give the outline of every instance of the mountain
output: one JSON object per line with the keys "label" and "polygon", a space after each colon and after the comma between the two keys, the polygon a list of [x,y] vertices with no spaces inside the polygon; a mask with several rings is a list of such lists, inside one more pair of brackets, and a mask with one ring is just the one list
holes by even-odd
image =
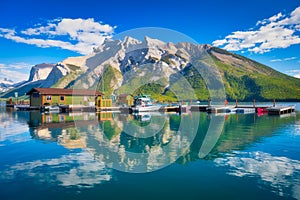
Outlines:
{"label": "mountain", "polygon": [[[159,40],[145,37],[143,42],[130,37],[125,37],[123,41],[119,40],[111,40],[107,39],[101,46],[95,49],[93,54],[86,56],[84,64],[87,70],[76,79],[77,87],[83,88],[93,88],[103,91],[109,95],[114,91],[116,94],[125,93],[150,93],[154,98],[162,100],[176,100],[176,93],[184,92],[185,88],[176,88],[172,82],[176,82],[176,77],[184,77],[192,87],[198,99],[205,100],[211,96],[206,88],[210,78],[205,76],[205,70],[210,70],[210,66],[219,71],[226,93],[226,97],[230,100],[238,99],[244,101],[251,101],[254,99],[263,101],[276,99],[281,100],[300,100],[300,79],[289,76],[279,72],[269,67],[247,58],[209,45],[199,45],[183,42],[177,44],[169,43],[165,43]],[[214,73],[210,72],[211,79]],[[194,66],[198,64],[198,69]],[[138,74],[142,74],[139,79]],[[74,86],[72,83],[69,87]]]}
{"label": "mountain", "polygon": [[[9,97],[13,97],[16,91],[17,93],[18,91],[19,96],[23,96],[28,91],[33,88],[38,87],[50,87],[66,74],[67,73],[62,73],[59,77],[59,74],[55,73],[59,67],[59,64],[49,64],[43,63],[34,66],[31,68],[29,78],[27,81],[25,81],[12,85],[12,87],[7,91],[2,91],[4,92],[0,94],[0,97],[8,98]],[[51,77],[48,76],[52,73]],[[57,75],[56,77],[52,75]]]}
{"label": "mountain", "polygon": [[[102,45],[94,49],[93,53],[85,56],[75,57],[71,57],[55,65],[50,65],[44,64],[33,67],[29,80],[17,88],[16,90],[27,91],[33,87],[73,88],[96,89],[101,91],[108,95],[126,93],[133,94],[144,93],[151,94],[153,98],[163,101],[181,99],[190,99],[190,93],[195,94],[197,99],[205,100],[214,95],[222,93],[221,87],[224,86],[226,97],[230,100],[238,99],[242,101],[251,101],[254,99],[263,101],[275,99],[282,100],[300,100],[300,79],[295,78],[281,73],[269,67],[247,58],[209,45],[200,45],[184,42],[175,44],[171,43],[166,43],[156,39],[145,37],[143,41],[130,37],[125,37],[124,40],[116,40],[106,39]],[[1,95],[7,97],[13,93],[15,89]]]}
{"label": "mountain", "polygon": [[207,51],[211,55],[223,78],[227,96],[232,99],[238,98],[244,100],[250,100],[254,99],[263,100],[279,99],[284,100],[300,100],[300,79],[293,77],[287,75],[279,72],[271,68],[242,56],[228,52],[218,48],[212,47]]}
{"label": "mountain", "polygon": [[7,91],[13,88],[14,82],[6,78],[3,79],[5,80],[0,80],[0,93],[3,92]]}
{"label": "mountain", "polygon": [[41,63],[43,64],[39,64],[32,67],[30,71],[30,75],[28,81],[28,82],[32,82],[40,80],[45,80],[48,76],[52,69],[54,65],[53,64]]}

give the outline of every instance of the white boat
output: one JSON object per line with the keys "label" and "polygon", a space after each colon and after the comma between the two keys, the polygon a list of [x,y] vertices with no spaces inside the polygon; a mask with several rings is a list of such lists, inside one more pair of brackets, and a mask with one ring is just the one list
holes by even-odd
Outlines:
{"label": "white boat", "polygon": [[58,105],[51,105],[53,106],[49,105],[45,105],[47,106],[44,106],[42,110],[45,112],[58,113],[60,112],[60,109]]}
{"label": "white boat", "polygon": [[150,95],[141,95],[137,97],[136,97],[134,101],[134,106],[130,109],[132,109],[132,112],[146,112],[157,111],[161,109],[163,107],[160,105],[153,105],[152,101],[150,97]]}
{"label": "white boat", "polygon": [[14,105],[14,108],[17,110],[25,110],[29,109],[30,105],[25,104],[27,105],[23,104],[25,105],[19,104],[18,105]]}

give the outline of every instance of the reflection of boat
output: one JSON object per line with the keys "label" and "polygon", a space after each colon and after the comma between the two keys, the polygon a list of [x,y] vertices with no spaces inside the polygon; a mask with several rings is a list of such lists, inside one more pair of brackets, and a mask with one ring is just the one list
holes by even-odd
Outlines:
{"label": "reflection of boat", "polygon": [[136,119],[137,119],[142,122],[147,122],[151,120],[151,114],[147,112],[148,113],[138,114],[134,115]]}
{"label": "reflection of boat", "polygon": [[137,97],[136,97],[134,101],[134,107],[130,108],[132,109],[132,112],[146,112],[157,111],[161,109],[163,107],[160,105],[153,105],[152,101],[150,97],[150,95],[141,95]]}

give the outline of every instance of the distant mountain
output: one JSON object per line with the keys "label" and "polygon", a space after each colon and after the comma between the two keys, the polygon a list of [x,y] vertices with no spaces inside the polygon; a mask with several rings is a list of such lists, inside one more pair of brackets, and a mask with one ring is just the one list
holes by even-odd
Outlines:
{"label": "distant mountain", "polygon": [[28,82],[32,82],[40,80],[45,80],[48,76],[54,66],[53,64],[41,63],[43,64],[39,64],[32,67],[30,71],[30,75],[28,81]]}
{"label": "distant mountain", "polygon": [[[0,97],[4,97],[5,98],[14,96],[15,92],[18,92],[19,96],[23,96],[26,92],[35,87],[50,87],[55,83],[63,76],[65,75],[65,73],[60,76],[55,73],[57,70],[59,64],[51,64],[41,63],[43,64],[39,64],[32,67],[30,72],[29,79],[25,81],[12,85],[10,89],[2,92],[0,95]],[[49,78],[47,77],[51,74],[55,74],[58,76]]]}
{"label": "distant mountain", "polygon": [[3,92],[7,91],[13,88],[14,82],[6,78],[5,79],[1,81],[0,79],[0,93]]}
{"label": "distant mountain", "polygon": [[[29,80],[18,87],[1,95],[8,98],[15,91],[27,91],[34,87],[76,88],[95,89],[102,91],[107,95],[126,93],[144,93],[151,94],[153,98],[161,100],[176,100],[174,90],[185,92],[186,88],[175,84],[179,77],[183,77],[193,89],[198,99],[206,100],[210,95],[207,89],[207,78],[205,73],[199,73],[214,68],[219,71],[225,90],[227,98],[231,100],[238,99],[242,101],[263,100],[270,100],[274,99],[283,100],[300,100],[300,79],[295,78],[281,73],[269,67],[247,58],[209,45],[199,45],[183,42],[176,44],[163,42],[159,40],[146,37],[142,41],[129,37],[125,37],[123,41],[106,39],[102,45],[94,49],[93,53],[85,56],[75,57],[71,57],[55,65],[49,64],[45,64],[37,65],[32,68]],[[200,66],[200,71],[195,68],[196,64]],[[209,91],[217,93],[219,91]],[[147,84],[144,84],[146,79]]]}

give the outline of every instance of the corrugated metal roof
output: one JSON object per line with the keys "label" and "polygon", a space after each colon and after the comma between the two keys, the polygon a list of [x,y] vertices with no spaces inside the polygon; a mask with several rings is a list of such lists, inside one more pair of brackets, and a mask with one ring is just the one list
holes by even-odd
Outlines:
{"label": "corrugated metal roof", "polygon": [[34,92],[39,92],[40,94],[47,95],[62,95],[79,96],[100,96],[104,94],[100,92],[96,92],[95,90],[77,89],[70,89],[52,88],[34,88],[27,92],[27,95],[29,95]]}

